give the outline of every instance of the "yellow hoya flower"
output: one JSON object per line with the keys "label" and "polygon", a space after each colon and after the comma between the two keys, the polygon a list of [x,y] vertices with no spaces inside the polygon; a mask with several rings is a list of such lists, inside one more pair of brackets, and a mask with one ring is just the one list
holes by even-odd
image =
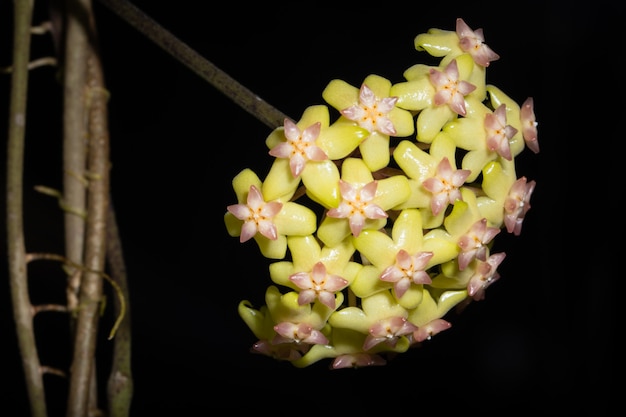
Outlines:
{"label": "yellow hoya flower", "polygon": [[436,67],[420,66],[419,74],[407,81],[394,84],[391,89],[390,94],[398,97],[397,106],[407,110],[419,112],[416,123],[417,135],[417,140],[429,144],[441,130],[444,125],[459,116],[465,116],[466,112],[465,101],[466,96],[470,96],[477,86],[467,81],[474,67],[474,62],[470,55],[464,54],[457,57],[444,66]]}
{"label": "yellow hoya flower", "polygon": [[317,236],[326,246],[333,247],[351,235],[356,236],[364,229],[380,229],[386,225],[388,216],[386,211],[404,202],[409,196],[411,191],[407,178],[403,175],[397,175],[375,181],[371,172],[363,160],[356,158],[347,158],[342,165],[342,176],[340,181],[341,201],[337,207],[330,207],[326,216],[318,228]]}
{"label": "yellow hoya flower", "polygon": [[309,106],[303,113],[301,119],[295,123],[286,118],[284,125],[274,130],[266,139],[266,144],[270,149],[269,154],[276,158],[265,180],[269,193],[267,199],[279,198],[283,196],[291,197],[301,181],[306,188],[307,194],[329,206],[337,205],[339,198],[339,191],[338,187],[339,171],[334,161],[346,157],[366,138],[369,132],[357,126],[338,124],[329,125],[330,119],[327,105]]}
{"label": "yellow hoya flower", "polygon": [[428,152],[421,149],[412,141],[404,140],[396,147],[393,154],[395,161],[409,178],[409,184],[411,188],[411,195],[407,200],[394,208],[398,209],[409,208],[421,208],[424,228],[429,229],[437,227],[442,224],[447,206],[456,200],[462,198],[460,190],[470,172],[466,170],[455,169],[455,157],[456,147],[454,143],[446,133],[442,132],[433,141]]}
{"label": "yellow hoya flower", "polygon": [[322,93],[323,98],[343,115],[338,122],[347,122],[360,126],[368,131],[368,137],[360,144],[359,148],[362,158],[370,170],[374,172],[387,166],[389,162],[390,155],[389,148],[390,136],[399,137],[405,137],[414,134],[414,124],[412,115],[407,111],[396,106],[397,98],[390,94],[391,82],[387,79],[377,75],[369,75],[363,82],[360,89],[338,79],[331,81]]}
{"label": "yellow hoya flower", "polygon": [[382,291],[362,299],[361,307],[348,307],[333,313],[329,319],[329,324],[335,328],[348,328],[367,335],[363,342],[362,349],[367,352],[375,349],[392,350],[396,352],[406,351],[410,345],[410,340],[406,337],[416,331],[418,327],[408,321],[409,311],[397,303],[389,291]]}
{"label": "yellow hoya flower", "polygon": [[355,248],[367,259],[370,264],[364,266],[359,272],[354,282],[350,287],[357,297],[366,297],[378,292],[393,288],[393,293],[399,304],[408,309],[414,308],[421,302],[424,284],[430,284],[431,280],[428,272],[431,268],[456,256],[457,250],[456,246],[447,239],[436,238],[424,240],[421,215],[417,209],[405,209],[396,217],[390,236],[385,232],[377,230],[366,230],[354,239]]}
{"label": "yellow hoya flower", "polygon": [[244,169],[231,181],[239,203],[228,206],[224,218],[228,233],[234,237],[239,236],[242,243],[252,238],[256,241],[261,252],[266,258],[281,259],[285,257],[287,248],[287,235],[308,235],[313,233],[317,226],[317,218],[314,212],[309,208],[300,204],[280,199],[268,201],[264,198],[264,194],[273,194],[270,186],[264,185],[256,174],[251,169]]}
{"label": "yellow hoya flower", "polygon": [[317,299],[331,308],[336,308],[336,293],[344,288],[352,282],[363,265],[351,261],[355,248],[349,239],[344,240],[334,247],[320,246],[317,239],[313,236],[291,236],[287,238],[288,246],[293,261],[281,261],[270,264],[270,277],[274,283],[291,288],[299,293],[298,303],[303,304],[312,302]]}

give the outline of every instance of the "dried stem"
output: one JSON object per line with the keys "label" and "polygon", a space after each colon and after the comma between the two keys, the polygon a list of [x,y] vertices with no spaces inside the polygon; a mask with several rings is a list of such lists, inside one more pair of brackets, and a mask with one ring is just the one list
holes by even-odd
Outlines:
{"label": "dried stem", "polygon": [[15,0],[14,5],[14,29],[13,52],[7,158],[7,244],[11,294],[16,331],[30,405],[32,417],[47,417],[47,410],[42,373],[35,338],[33,324],[33,312],[28,289],[28,276],[25,255],[25,246],[23,224],[23,190],[24,142],[26,123],[27,93],[28,87],[28,70],[31,38],[32,0]]}
{"label": "dried stem", "polygon": [[124,310],[122,303],[123,299],[129,300],[126,271],[121,242],[114,210],[110,203],[107,220],[107,257],[110,268],[110,274],[113,280],[118,286],[124,298],[115,297],[114,304],[116,315],[124,315],[115,335],[112,365],[107,386],[108,400],[109,417],[128,417],[133,394],[133,384],[131,364],[131,327],[130,310],[127,305]]}
{"label": "dried stem", "polygon": [[109,138],[107,118],[108,114],[107,110],[108,94],[105,90],[99,52],[96,44],[95,25],[91,4],[86,4],[85,12],[89,17],[90,39],[87,63],[88,107],[88,173],[87,218],[84,263],[86,271],[83,275],[80,286],[78,313],[76,321],[73,360],[72,359],[67,416],[87,416],[90,406],[91,391],[94,387],[92,378],[96,370],[94,362],[99,320],[99,307],[103,293],[103,282],[100,271],[104,270],[106,254],[106,241],[107,213],[109,202]]}
{"label": "dried stem", "polygon": [[[87,0],[66,0],[66,41],[63,78],[63,98],[64,102],[63,117],[63,203],[65,207],[65,241],[66,257],[71,262],[82,266],[83,260],[85,225],[85,218],[78,213],[86,213],[86,183],[85,179],[86,161],[86,146],[87,130],[85,109],[87,96],[86,77],[88,49],[88,22],[84,11],[87,6]],[[67,299],[68,309],[78,308],[78,302],[81,274],[68,272]]]}

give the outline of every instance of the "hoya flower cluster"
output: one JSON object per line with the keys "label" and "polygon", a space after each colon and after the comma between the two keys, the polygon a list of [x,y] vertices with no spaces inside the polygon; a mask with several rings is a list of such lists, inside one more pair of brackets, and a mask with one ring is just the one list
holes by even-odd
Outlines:
{"label": "hoya flower cluster", "polygon": [[[268,269],[272,283],[265,293],[266,304],[257,309],[246,299],[239,304],[239,314],[258,339],[251,350],[304,367],[328,358],[332,369],[386,364],[388,353],[402,353],[452,326],[444,317],[457,304],[484,299],[486,289],[500,278],[497,270],[506,253],[491,253],[494,239],[502,230],[518,236],[536,183],[516,174],[515,157],[526,148],[538,154],[537,128],[532,97],[518,104],[497,87],[486,83],[486,69],[500,57],[485,44],[482,29],[473,30],[459,17],[455,31],[432,29],[415,37],[415,48],[441,60],[436,67],[418,63],[404,71],[404,81],[394,84],[380,75],[368,75],[359,87],[333,79],[321,94],[327,104],[307,107],[298,122],[287,119],[267,137],[266,144],[274,160],[264,180],[250,169],[244,169],[232,181],[238,202],[228,206],[224,219],[228,233],[242,242],[254,240],[264,257],[273,260]],[[339,114],[331,120],[331,107]]]}

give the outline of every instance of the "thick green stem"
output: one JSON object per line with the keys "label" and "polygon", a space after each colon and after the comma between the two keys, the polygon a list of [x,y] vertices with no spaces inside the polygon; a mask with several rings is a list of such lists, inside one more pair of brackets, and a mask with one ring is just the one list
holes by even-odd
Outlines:
{"label": "thick green stem", "polygon": [[24,143],[26,124],[27,92],[28,88],[28,64],[30,52],[32,9],[32,0],[15,0],[14,5],[14,37],[7,157],[7,193],[6,197],[7,207],[7,241],[10,284],[14,318],[20,353],[22,360],[32,417],[47,417],[47,409],[42,374],[33,327],[33,310],[29,295],[23,223],[23,189]]}

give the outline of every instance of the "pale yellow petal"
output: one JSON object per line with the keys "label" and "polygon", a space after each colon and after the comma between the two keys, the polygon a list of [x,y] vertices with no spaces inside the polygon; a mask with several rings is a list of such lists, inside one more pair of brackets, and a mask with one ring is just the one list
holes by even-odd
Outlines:
{"label": "pale yellow petal", "polygon": [[461,191],[462,197],[462,201],[456,201],[451,212],[446,218],[444,222],[444,226],[453,239],[456,239],[467,232],[472,226],[475,223],[481,219],[477,206],[476,195],[470,190],[466,188],[462,188]]}
{"label": "pale yellow petal", "polygon": [[366,265],[359,272],[350,287],[351,291],[358,297],[361,298],[368,297],[378,292],[391,289],[394,284],[380,280],[381,271],[376,267],[372,265]]}
{"label": "pale yellow petal", "polygon": [[452,120],[456,117],[456,113],[453,112],[447,104],[434,107],[427,107],[421,111],[417,118],[417,140],[426,143],[431,143],[435,137],[441,130],[446,123]]}
{"label": "pale yellow petal", "polygon": [[392,85],[389,95],[398,97],[397,106],[403,109],[417,111],[422,110],[432,105],[432,100],[436,91],[434,87],[431,83],[428,77],[423,77],[408,81],[402,82]]}
{"label": "pale yellow petal", "polygon": [[243,223],[243,221],[237,218],[230,212],[226,212],[224,216],[224,220],[227,231],[230,236],[235,237],[240,236]]}
{"label": "pale yellow petal", "polygon": [[423,285],[411,285],[403,295],[402,297],[398,299],[398,303],[407,310],[411,310],[415,308],[422,302],[424,290]]}
{"label": "pale yellow petal", "polygon": [[332,314],[329,319],[329,324],[336,328],[345,328],[354,330],[367,335],[371,322],[362,309],[355,307],[347,307]]}
{"label": "pale yellow petal", "polygon": [[420,211],[416,209],[404,209],[398,216],[394,223],[392,231],[392,238],[398,249],[404,249],[410,254],[414,254],[418,251],[420,251],[423,245],[423,238],[422,219]]}
{"label": "pale yellow petal", "polygon": [[443,317],[449,310],[467,297],[467,291],[463,290],[457,291],[446,291],[439,295],[435,295],[437,298],[437,302],[433,297],[429,291],[424,291],[424,293],[422,301],[417,308],[410,313],[408,320],[412,323],[418,326],[422,326],[427,324],[433,320]]}
{"label": "pale yellow petal", "polygon": [[403,75],[406,80],[411,81],[416,80],[420,78],[424,78],[429,79],[430,69],[434,67],[424,64],[415,64],[410,67],[404,71]]}
{"label": "pale yellow petal", "polygon": [[411,191],[408,180],[404,175],[396,175],[378,181],[377,191],[376,192],[375,203],[385,210],[388,210],[404,202],[409,198]]}
{"label": "pale yellow petal", "polygon": [[331,80],[322,93],[323,99],[334,108],[340,111],[353,105],[359,103],[359,88],[357,88],[340,79]]}
{"label": "pale yellow petal", "polygon": [[262,183],[261,181],[255,172],[248,168],[246,168],[234,177],[232,181],[233,188],[236,194],[239,203],[245,204],[247,201],[247,196],[251,185],[256,186],[260,191],[262,188]]}
{"label": "pale yellow petal", "polygon": [[348,220],[343,218],[324,217],[317,231],[317,236],[326,246],[334,246],[340,244],[340,242],[352,234],[351,233]]}
{"label": "pale yellow petal", "polygon": [[458,55],[462,53],[459,44],[459,38],[455,31],[436,29],[430,29],[427,33],[423,33],[416,36],[414,40],[414,45],[417,51],[425,51],[435,57],[442,57],[448,55]]}
{"label": "pale yellow petal", "polygon": [[409,179],[409,186],[411,190],[409,198],[404,202],[393,208],[393,209],[400,210],[410,208],[426,208],[430,211],[430,201],[433,194],[428,191],[422,186],[422,181],[410,178]]}
{"label": "pale yellow petal", "polygon": [[416,146],[416,144],[408,140],[403,140],[398,145],[394,151],[393,156],[396,162],[405,173],[411,178],[416,180],[420,183],[434,174],[438,161],[433,158],[429,153],[422,150]]}
{"label": "pale yellow petal", "polygon": [[324,263],[329,273],[342,275],[345,271],[355,251],[355,247],[351,239],[344,239],[337,245],[331,247],[329,246],[324,246],[319,255],[319,260]]}
{"label": "pale yellow petal", "polygon": [[322,128],[329,127],[330,119],[328,107],[325,105],[313,105],[306,108],[301,117],[299,121],[296,123],[301,132],[303,131],[315,123],[320,122]]}
{"label": "pale yellow petal", "polygon": [[360,149],[363,160],[371,172],[377,171],[387,166],[390,159],[389,136],[378,132],[374,132],[364,141],[360,145],[359,149]]}
{"label": "pale yellow petal", "polygon": [[382,99],[390,97],[391,82],[387,78],[374,74],[369,74],[364,80],[362,84],[367,85],[372,91],[377,98]]}
{"label": "pale yellow petal", "polygon": [[377,230],[364,230],[359,235],[359,236],[353,239],[355,248],[364,255],[367,260],[379,268],[384,268],[394,264],[398,248],[392,239],[386,234]]}
{"label": "pale yellow petal", "polygon": [[390,291],[382,291],[362,299],[362,308],[370,319],[372,324],[380,320],[392,317],[407,317],[408,313],[403,307],[399,305],[393,296]]}
{"label": "pale yellow petal", "polygon": [[445,231],[441,229],[433,229],[424,235],[422,250],[433,252],[433,256],[428,264],[430,265],[442,264],[456,258],[460,250],[455,240]]}
{"label": "pale yellow petal", "polygon": [[293,263],[285,261],[273,262],[275,263],[270,264],[269,269],[270,277],[273,282],[279,285],[290,287],[296,289],[293,285],[294,285],[289,279],[290,276],[295,273],[300,271],[295,270]]}
{"label": "pale yellow petal", "polygon": [[274,222],[280,235],[290,235],[305,236],[314,233],[316,229],[317,219],[315,212],[309,208],[294,202],[284,202],[281,210],[274,218]]}
{"label": "pale yellow petal", "polygon": [[288,237],[288,246],[292,256],[294,268],[298,271],[308,271],[312,270],[314,265],[321,259],[322,250],[315,237],[311,235],[305,236],[292,236]]}
{"label": "pale yellow petal", "polygon": [[402,109],[398,107],[394,107],[388,114],[387,116],[393,124],[396,131],[395,137],[405,137],[413,135],[415,131],[415,122],[412,115],[409,111]]}
{"label": "pale yellow petal", "polygon": [[466,182],[470,183],[476,180],[481,173],[484,166],[490,162],[498,157],[497,153],[490,151],[485,148],[482,149],[474,150],[467,153],[463,158],[461,165],[462,169],[466,169],[471,171],[470,175],[466,178]]}
{"label": "pale yellow petal", "polygon": [[356,149],[370,134],[368,130],[360,127],[352,123],[335,123],[326,129],[322,130],[317,140],[317,144],[327,155],[329,159],[336,160],[344,158]]}
{"label": "pale yellow petal", "polygon": [[300,177],[293,177],[290,167],[288,159],[282,158],[276,158],[273,163],[261,189],[265,201],[272,201],[276,200],[287,201],[291,199],[301,181]]}
{"label": "pale yellow petal", "polygon": [[351,158],[353,157],[345,159],[342,165],[341,178],[354,186],[360,187],[374,180],[371,171],[361,158]]}
{"label": "pale yellow petal", "polygon": [[258,339],[263,340],[268,340],[273,336],[274,332],[273,328],[274,324],[270,316],[267,311],[267,307],[264,306],[259,309],[254,309],[249,301],[243,299],[238,306],[238,314]]}
{"label": "pale yellow petal", "polygon": [[302,181],[307,188],[306,192],[314,201],[318,202],[327,208],[337,207],[340,200],[339,183],[340,175],[337,166],[329,159],[324,161],[309,161],[302,173]]}
{"label": "pale yellow petal", "polygon": [[283,235],[278,235],[277,239],[273,240],[267,238],[259,233],[257,233],[253,238],[256,242],[262,255],[267,258],[272,259],[282,259],[285,257],[287,249],[287,238]]}

